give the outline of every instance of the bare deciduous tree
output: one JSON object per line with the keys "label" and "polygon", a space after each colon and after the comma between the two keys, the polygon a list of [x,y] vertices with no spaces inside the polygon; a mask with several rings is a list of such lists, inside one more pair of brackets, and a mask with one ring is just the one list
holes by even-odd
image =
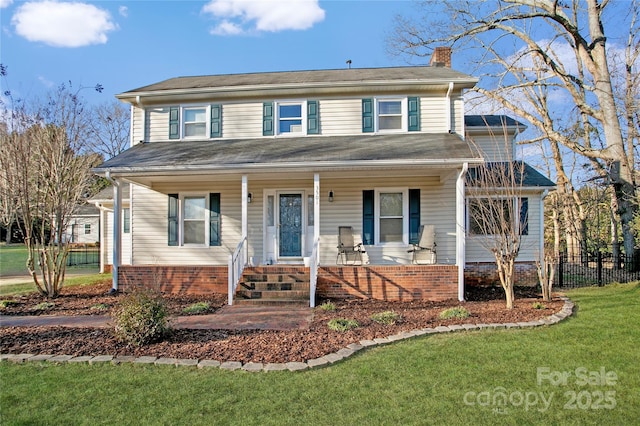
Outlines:
{"label": "bare deciduous tree", "polygon": [[2,167],[12,179],[11,185],[12,195],[17,203],[21,228],[28,251],[27,269],[40,293],[48,297],[56,297],[64,283],[68,246],[62,237],[72,215],[85,194],[91,175],[91,167],[96,165],[97,156],[83,153],[87,134],[87,122],[83,105],[77,91],[72,91],[70,86],[62,85],[42,102],[15,102],[6,109],[4,116],[7,131],[1,134]]}
{"label": "bare deciduous tree", "polygon": [[94,152],[103,156],[104,160],[114,157],[126,149],[129,145],[129,131],[130,119],[129,110],[118,101],[113,101],[100,104],[93,108],[91,112],[92,116],[90,122],[90,136],[88,148]]}
{"label": "bare deciduous tree", "polygon": [[512,309],[515,297],[514,291],[515,277],[515,263],[520,251],[522,243],[522,235],[527,232],[528,224],[525,203],[522,193],[522,186],[525,176],[525,163],[518,161],[505,161],[503,162],[487,163],[474,169],[470,169],[468,181],[469,196],[469,232],[475,235],[480,244],[494,256],[500,282],[505,294],[507,309]]}
{"label": "bare deciduous tree", "polygon": [[[475,90],[484,100],[489,99],[526,120],[540,131],[541,136],[568,148],[600,165],[613,189],[627,255],[634,253],[634,236],[630,224],[636,210],[634,159],[630,132],[624,132],[621,125],[624,109],[614,92],[613,67],[607,49],[605,10],[618,7],[617,16],[629,17],[632,30],[628,43],[632,52],[637,45],[636,2],[626,3],[592,0],[575,0],[564,2],[549,0],[506,0],[498,2],[454,1],[424,2],[425,15],[417,19],[398,19],[395,36],[390,40],[393,51],[426,58],[434,46],[445,44],[478,51],[476,74],[482,75],[485,86],[478,86]],[[541,101],[540,90],[552,90],[554,97],[570,102],[578,116],[583,130],[582,137],[575,138],[558,117],[563,111],[555,111]],[[637,75],[635,58],[628,54],[628,75]]]}

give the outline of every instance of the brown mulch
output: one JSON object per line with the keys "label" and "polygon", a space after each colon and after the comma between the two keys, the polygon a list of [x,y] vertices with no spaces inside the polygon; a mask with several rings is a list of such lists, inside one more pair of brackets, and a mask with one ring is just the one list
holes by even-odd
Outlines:
{"label": "brown mulch", "polygon": [[[276,363],[314,359],[339,350],[351,343],[394,335],[401,332],[442,325],[519,322],[540,319],[559,311],[564,302],[557,298],[550,302],[543,302],[544,309],[534,309],[533,302],[541,302],[540,296],[530,289],[519,289],[514,309],[505,310],[502,289],[470,289],[466,294],[467,302],[461,303],[455,300],[440,302],[415,301],[411,302],[389,302],[369,300],[333,300],[337,310],[328,312],[316,307],[309,329],[288,331],[260,330],[173,330],[163,341],[138,348],[130,347],[116,339],[110,329],[67,328],[63,327],[0,327],[0,353],[63,354],[78,356],[82,355],[147,356],[250,362]],[[55,305],[47,309],[35,310],[35,306],[44,301],[40,296],[32,295],[12,298],[4,297],[19,302],[0,309],[1,315],[105,315],[115,307],[122,295],[112,296],[105,295],[111,285],[107,282],[100,285],[64,288],[62,296],[50,301]],[[182,310],[195,302],[208,301],[211,307],[206,313],[213,313],[226,303],[226,295],[217,294],[208,296],[165,295],[171,315],[183,315]],[[465,320],[440,320],[437,315],[446,308],[463,305],[472,315]],[[360,327],[346,332],[328,330],[327,322],[333,318],[355,319]],[[401,320],[393,325],[382,325],[371,320],[372,314],[391,310],[401,315]]]}

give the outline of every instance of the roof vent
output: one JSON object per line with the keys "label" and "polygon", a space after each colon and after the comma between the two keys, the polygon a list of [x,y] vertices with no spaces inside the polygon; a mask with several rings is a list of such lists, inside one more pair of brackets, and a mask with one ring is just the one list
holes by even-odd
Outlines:
{"label": "roof vent", "polygon": [[346,62],[346,63],[348,67],[348,69],[351,69],[352,60],[350,59],[349,58]]}

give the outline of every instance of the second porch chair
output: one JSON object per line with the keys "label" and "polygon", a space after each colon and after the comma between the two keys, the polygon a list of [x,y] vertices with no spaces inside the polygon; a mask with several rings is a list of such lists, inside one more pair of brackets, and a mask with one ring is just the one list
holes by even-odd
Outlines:
{"label": "second porch chair", "polygon": [[362,254],[366,253],[362,243],[355,244],[353,236],[353,229],[349,226],[340,226],[339,229],[338,253],[336,261],[336,264],[349,265],[347,264],[355,265],[357,264],[362,265]]}
{"label": "second porch chair", "polygon": [[417,244],[413,244],[413,248],[407,251],[412,254],[412,263],[417,264],[432,264],[436,263],[436,253],[435,230],[435,225],[421,225],[419,232],[419,239]]}

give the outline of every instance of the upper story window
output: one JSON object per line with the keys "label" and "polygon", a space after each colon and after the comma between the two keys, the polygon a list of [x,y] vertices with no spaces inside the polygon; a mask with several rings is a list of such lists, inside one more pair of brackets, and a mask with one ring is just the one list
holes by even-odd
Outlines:
{"label": "upper story window", "polygon": [[278,103],[278,134],[305,134],[305,128],[303,125],[305,121],[303,117],[303,103],[300,102],[296,103]]}
{"label": "upper story window", "polygon": [[222,137],[222,104],[212,104],[210,105],[191,105],[169,108],[169,139],[201,139]]}
{"label": "upper story window", "polygon": [[399,131],[403,130],[403,123],[407,121],[402,118],[406,116],[406,108],[403,108],[403,100],[378,100],[377,104],[378,130],[381,131]]}
{"label": "upper story window", "polygon": [[379,98],[368,98],[362,99],[362,133],[385,133],[415,131],[420,131],[420,101],[419,97],[383,97]]}
{"label": "upper story window", "polygon": [[205,137],[207,134],[207,107],[185,107],[183,110],[183,134],[185,138],[194,137]]}

